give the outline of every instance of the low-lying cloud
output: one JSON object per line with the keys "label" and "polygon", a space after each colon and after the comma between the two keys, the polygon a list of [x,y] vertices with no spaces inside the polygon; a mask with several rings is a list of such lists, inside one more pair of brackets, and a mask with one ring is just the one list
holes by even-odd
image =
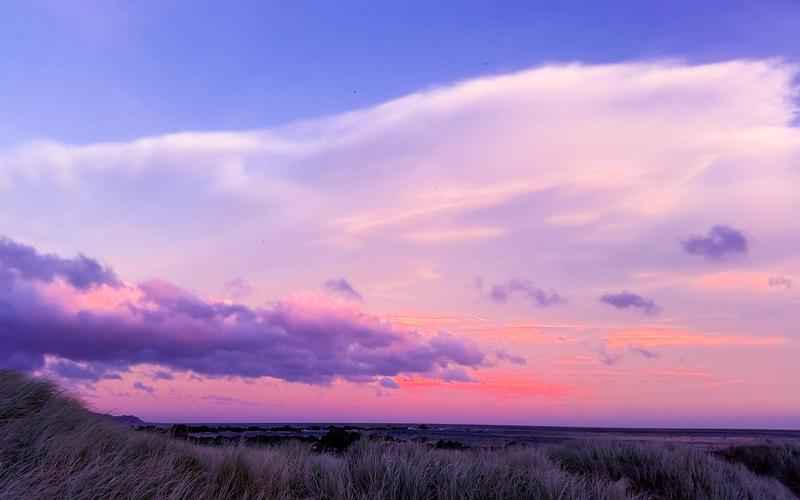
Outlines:
{"label": "low-lying cloud", "polygon": [[[61,376],[91,380],[124,372],[137,365],[150,364],[174,371],[185,371],[208,377],[233,376],[247,378],[271,377],[292,382],[327,384],[337,379],[368,383],[399,375],[419,375],[446,379],[489,364],[485,353],[471,342],[443,332],[431,336],[399,328],[355,308],[321,298],[280,302],[270,307],[254,308],[234,303],[207,301],[166,281],[153,280],[137,285],[122,284],[111,271],[82,256],[78,260],[60,259],[4,239],[4,249],[23,249],[24,259],[2,259],[0,271],[6,275],[9,286],[0,290],[0,366],[36,371],[46,366],[46,357],[62,360],[55,368]],[[47,287],[58,287],[59,295],[47,295]],[[90,308],[85,304],[101,304]]]}

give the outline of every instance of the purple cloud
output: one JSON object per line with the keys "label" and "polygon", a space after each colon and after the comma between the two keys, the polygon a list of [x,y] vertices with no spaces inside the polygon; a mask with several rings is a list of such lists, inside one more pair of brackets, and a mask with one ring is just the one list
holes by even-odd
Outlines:
{"label": "purple cloud", "polygon": [[459,367],[445,369],[441,378],[447,382],[468,382],[473,383],[477,381],[468,373],[463,369]]}
{"label": "purple cloud", "polygon": [[535,306],[546,307],[564,303],[567,301],[553,290],[547,291],[536,287],[530,281],[517,279],[512,279],[505,283],[492,286],[489,295],[490,299],[497,303],[505,303],[514,295],[522,296],[531,301]]}
{"label": "purple cloud", "polygon": [[0,279],[12,279],[16,276],[26,280],[35,280],[50,283],[56,278],[62,278],[76,288],[84,290],[97,285],[119,286],[120,283],[113,271],[93,259],[80,255],[72,259],[64,259],[52,254],[39,254],[33,247],[17,243],[5,237],[0,237]]}
{"label": "purple cloud", "polygon": [[[39,296],[40,291],[27,280],[17,278],[13,288],[0,290],[0,366],[31,370],[44,367],[44,355],[50,355],[76,363],[110,367],[119,372],[140,364],[154,364],[171,371],[186,371],[206,377],[233,376],[248,378],[271,377],[288,381],[325,385],[336,379],[368,382],[403,374],[418,374],[444,378],[450,369],[487,366],[486,355],[472,343],[445,333],[427,337],[413,331],[401,330],[362,312],[298,302],[281,302],[267,308],[253,308],[236,304],[206,301],[165,281],[150,281],[135,287],[121,285],[113,292],[129,298],[124,306],[111,310],[81,310],[76,313]],[[37,279],[36,259],[28,265],[34,270],[26,275]],[[76,286],[75,294],[94,293]],[[61,370],[65,373],[81,374],[71,367]],[[48,264],[53,257],[46,256],[43,263]]]}
{"label": "purple cloud", "polygon": [[624,355],[623,351],[611,351],[609,350],[604,346],[596,350],[599,358],[600,362],[608,366],[613,366],[623,359]]}
{"label": "purple cloud", "polygon": [[638,309],[644,313],[650,315],[658,313],[660,309],[654,301],[628,291],[611,294],[605,294],[599,300],[618,309]]}
{"label": "purple cloud", "polygon": [[62,378],[75,380],[96,382],[103,379],[121,379],[120,375],[101,366],[89,365],[84,366],[66,359],[62,359],[52,363],[48,364],[47,368],[54,374]]}
{"label": "purple cloud", "polygon": [[135,381],[133,385],[133,388],[140,391],[145,392],[149,394],[154,394],[155,390],[152,386],[147,385],[139,381]]}
{"label": "purple cloud", "polygon": [[345,278],[341,278],[337,279],[332,279],[325,282],[324,287],[327,291],[341,296],[349,300],[363,301],[362,295],[354,289],[350,283]]}
{"label": "purple cloud", "polygon": [[748,242],[744,234],[740,231],[734,228],[723,225],[715,225],[710,230],[706,236],[695,235],[682,242],[682,246],[686,252],[692,255],[699,255],[711,260],[719,260],[728,254],[742,254],[747,252],[748,248]]}
{"label": "purple cloud", "polygon": [[792,280],[790,278],[783,276],[775,276],[769,278],[768,283],[770,287],[776,287],[789,289],[792,288],[793,284]]}
{"label": "purple cloud", "polygon": [[380,385],[384,388],[391,389],[399,389],[400,385],[393,379],[389,378],[383,378],[379,381]]}
{"label": "purple cloud", "polygon": [[497,351],[495,354],[496,358],[501,361],[506,361],[513,364],[520,365],[526,365],[527,361],[525,357],[515,355],[509,353],[505,351]]}
{"label": "purple cloud", "polygon": [[598,356],[598,360],[602,363],[608,366],[615,366],[625,358],[628,353],[633,353],[647,359],[656,359],[660,357],[659,353],[640,346],[633,345],[629,345],[624,348],[613,349],[609,348],[608,342],[606,341],[598,345],[591,347],[591,350],[595,352]]}
{"label": "purple cloud", "polygon": [[170,372],[161,370],[155,372],[151,377],[155,380],[174,380],[174,376]]}
{"label": "purple cloud", "polygon": [[639,346],[628,346],[629,350],[640,355],[645,358],[650,359],[655,359],[660,356],[657,352],[650,350],[644,348]]}

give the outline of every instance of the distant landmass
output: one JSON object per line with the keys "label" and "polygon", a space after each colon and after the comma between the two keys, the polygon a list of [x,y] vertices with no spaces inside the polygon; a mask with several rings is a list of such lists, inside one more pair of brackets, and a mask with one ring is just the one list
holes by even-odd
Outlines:
{"label": "distant landmass", "polygon": [[147,424],[143,420],[135,416],[129,415],[113,415],[101,413],[97,413],[93,412],[95,416],[106,419],[112,420],[120,424],[132,427]]}

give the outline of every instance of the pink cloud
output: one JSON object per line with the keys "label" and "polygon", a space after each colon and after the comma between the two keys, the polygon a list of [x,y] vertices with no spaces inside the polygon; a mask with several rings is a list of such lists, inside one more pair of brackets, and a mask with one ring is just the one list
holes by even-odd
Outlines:
{"label": "pink cloud", "polygon": [[[9,288],[3,290],[3,322],[8,327],[0,331],[5,350],[3,357],[17,367],[35,369],[43,367],[45,356],[102,366],[98,374],[123,372],[145,363],[159,365],[177,371],[188,371],[213,377],[230,376],[249,378],[269,377],[312,384],[328,384],[337,379],[366,382],[402,374],[413,374],[446,378],[464,368],[476,369],[487,365],[486,354],[472,342],[446,333],[429,335],[395,326],[380,318],[363,311],[353,303],[318,295],[294,296],[265,308],[253,308],[239,304],[206,300],[163,280],[152,280],[136,285],[126,285],[117,281],[73,282],[74,269],[54,256],[41,256],[26,246],[26,274],[18,272],[16,267],[8,267]],[[49,266],[47,273],[37,270],[39,263]]]}

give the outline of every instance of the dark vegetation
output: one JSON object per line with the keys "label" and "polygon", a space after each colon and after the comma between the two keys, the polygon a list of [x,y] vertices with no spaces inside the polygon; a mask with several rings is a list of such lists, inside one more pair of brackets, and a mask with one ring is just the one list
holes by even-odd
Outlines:
{"label": "dark vegetation", "polygon": [[[336,426],[328,426],[325,434],[318,438],[310,435],[306,436],[302,435],[302,429],[289,426],[266,427],[262,426],[215,426],[178,424],[167,427],[151,425],[142,425],[134,427],[136,431],[167,435],[172,438],[188,441],[195,444],[210,446],[221,446],[244,445],[252,446],[265,445],[274,445],[295,442],[313,444],[313,448],[318,451],[341,452],[360,439],[362,434],[348,430],[355,428],[351,426],[340,427]],[[259,433],[255,435],[247,435],[247,433]],[[322,430],[319,426],[314,430]]]}
{"label": "dark vegetation", "polygon": [[466,449],[469,447],[458,441],[448,440],[439,440],[434,444],[435,449],[440,449],[461,450]]}
{"label": "dark vegetation", "polygon": [[751,445],[747,446],[735,446],[720,451],[716,454],[728,461],[745,465],[748,469],[761,476],[771,476],[776,478],[786,485],[796,495],[800,498],[800,447],[796,446],[764,445]]}
{"label": "dark vegetation", "polygon": [[760,500],[796,498],[800,448],[784,445],[739,446],[714,452],[676,446],[614,442],[589,442],[541,447],[467,448],[445,441],[424,444],[367,439],[351,429],[331,427],[319,440],[282,442],[275,446],[244,446],[240,435],[236,445],[202,446],[192,439],[196,426],[175,426],[165,431],[136,432],[112,420],[88,413],[81,403],[63,395],[53,384],[10,372],[0,372],[0,500],[35,499],[157,499],[394,500],[639,499],[701,499]]}

